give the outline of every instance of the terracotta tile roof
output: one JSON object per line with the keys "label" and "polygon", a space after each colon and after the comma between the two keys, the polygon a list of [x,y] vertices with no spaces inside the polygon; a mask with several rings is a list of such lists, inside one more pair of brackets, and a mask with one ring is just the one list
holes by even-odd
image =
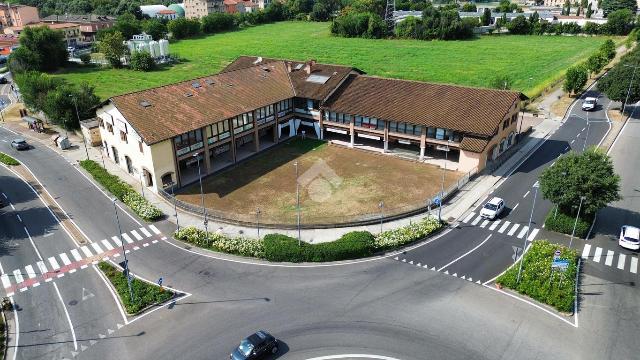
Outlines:
{"label": "terracotta tile roof", "polygon": [[480,153],[484,150],[489,141],[488,139],[478,138],[470,136],[464,136],[460,146],[461,149],[473,152]]}
{"label": "terracotta tile roof", "polygon": [[[352,72],[363,74],[361,70],[352,67],[337,65],[293,61],[268,58],[262,58],[251,56],[241,56],[222,70],[224,72],[244,68],[277,61],[285,63],[290,69],[289,75],[295,90],[297,97],[312,99],[321,101],[325,100],[338,85]],[[309,77],[315,75],[316,80],[327,78],[326,82],[322,83],[316,83],[308,81]],[[310,73],[306,71],[309,64],[311,67]]]}
{"label": "terracotta tile roof", "polygon": [[[284,63],[274,63],[261,67],[252,67],[191,80],[114,97],[109,99],[117,108],[147,144],[153,144],[192,130],[229,118],[294,96]],[[145,101],[151,105],[146,107],[140,104]],[[198,83],[200,87],[194,88],[193,83]],[[192,94],[189,98],[185,94]]]}
{"label": "terracotta tile roof", "polygon": [[522,96],[519,92],[476,88],[393,79],[389,79],[367,76],[352,76],[335,92],[323,107],[336,112],[363,115],[388,120],[401,121],[433,127],[447,128],[452,130],[486,136],[491,136],[515,102],[519,101]]}

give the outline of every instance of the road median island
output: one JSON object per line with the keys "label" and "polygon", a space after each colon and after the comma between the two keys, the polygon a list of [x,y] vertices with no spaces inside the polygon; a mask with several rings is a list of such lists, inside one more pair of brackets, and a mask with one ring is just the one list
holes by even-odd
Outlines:
{"label": "road median island", "polygon": [[335,241],[316,244],[310,244],[282,234],[268,234],[262,239],[255,239],[243,237],[231,237],[217,233],[205,233],[204,231],[193,227],[182,228],[174,233],[175,238],[193,245],[214,251],[237,255],[262,259],[274,262],[290,262],[294,263],[309,262],[325,262],[347,260],[368,257],[388,250],[392,250],[425,238],[443,228],[443,224],[433,217],[426,217],[420,221],[395,229],[385,231],[375,235],[367,231],[355,231],[347,233]]}
{"label": "road median island", "polygon": [[20,165],[20,162],[8,155],[0,152],[0,162],[6,165],[11,166],[15,166]]}
{"label": "road median island", "polygon": [[98,264],[99,269],[103,272],[116,291],[128,315],[136,315],[151,307],[165,302],[174,297],[175,293],[160,286],[148,283],[132,276],[131,283],[131,287],[133,294],[133,302],[131,302],[127,279],[122,270],[104,261]]}
{"label": "road median island", "polygon": [[80,162],[80,166],[88,172],[93,178],[110,192],[117,198],[132,209],[138,215],[146,221],[152,221],[162,217],[162,212],[156,207],[139,194],[128,184],[124,182],[116,176],[111,174],[105,169],[93,160],[84,160]]}
{"label": "road median island", "polygon": [[[539,240],[534,242],[521,260],[524,261],[519,283],[518,278],[519,264],[510,268],[506,272],[496,279],[495,283],[499,287],[503,286],[514,290],[535,300],[548,305],[563,313],[571,313],[575,311],[576,281],[576,274],[578,270],[578,256],[577,251],[558,244],[552,244],[545,240]],[[556,264],[564,262],[568,263],[565,267],[551,267],[554,263],[554,257],[557,257]],[[558,257],[555,252],[559,251]]]}

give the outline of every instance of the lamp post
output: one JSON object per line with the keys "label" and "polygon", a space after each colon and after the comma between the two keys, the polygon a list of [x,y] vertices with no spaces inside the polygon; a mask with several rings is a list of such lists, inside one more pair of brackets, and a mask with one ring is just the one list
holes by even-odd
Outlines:
{"label": "lamp post", "polygon": [[630,82],[628,88],[627,94],[624,102],[622,106],[622,111],[624,114],[624,111],[627,105],[628,99],[630,95],[631,86],[633,82],[635,74],[636,71],[639,65],[630,65],[626,64],[622,66],[628,67],[632,67],[634,68]]}
{"label": "lamp post", "polygon": [[577,226],[577,222],[580,214],[581,208],[582,205],[584,200],[586,200],[586,196],[581,196],[577,214],[576,217],[570,240],[569,248],[571,248],[573,239],[575,234],[575,231]]}
{"label": "lamp post", "polygon": [[256,218],[257,232],[257,236],[259,240],[260,238],[260,221],[259,223],[261,211],[259,207],[257,207],[256,210]]}
{"label": "lamp post", "polygon": [[122,246],[122,250],[124,258],[124,264],[125,264],[124,268],[127,279],[128,288],[130,296],[131,303],[133,303],[134,299],[131,285],[131,281],[126,252],[124,245],[124,241],[122,239],[122,233],[118,215],[116,203],[116,198],[113,198],[112,200],[118,231],[118,237]]}
{"label": "lamp post", "polygon": [[199,181],[201,196],[201,203],[203,211],[205,233],[207,237],[207,243],[208,241],[208,227],[207,214],[205,206],[205,202],[203,190],[201,171],[199,153],[197,153],[193,155],[197,160],[198,171]]}
{"label": "lamp post", "polygon": [[583,144],[583,148],[582,152],[584,153],[586,149],[586,146],[588,139],[590,128],[589,116],[589,112],[587,110],[587,115],[586,119],[587,123],[587,131],[585,139]]}
{"label": "lamp post", "polygon": [[438,218],[439,222],[441,222],[441,217],[442,203],[444,195],[444,186],[446,170],[447,163],[448,159],[449,145],[451,142],[451,140],[447,140],[447,145],[445,146],[438,146],[437,149],[445,152],[445,159],[442,176],[441,188],[441,192],[439,201]]}
{"label": "lamp post", "polygon": [[[80,120],[78,108],[77,103],[77,98],[71,94],[69,94],[69,98],[70,97],[73,99],[75,107],[75,108],[79,126],[80,124]],[[81,128],[81,132],[87,160],[89,160],[89,156],[87,147],[86,143],[86,139],[84,135],[84,133]],[[68,137],[68,129],[67,131],[67,139]]]}
{"label": "lamp post", "polygon": [[378,205],[380,209],[380,232],[381,234],[383,230],[383,226],[384,210],[384,202],[382,201],[380,201],[379,205]]}
{"label": "lamp post", "polygon": [[298,238],[299,246],[301,246],[301,239],[300,218],[300,205],[299,184],[298,180],[299,172],[298,167],[298,163],[297,160],[294,164],[295,168],[296,178],[295,177],[296,186],[297,216],[297,224]]}
{"label": "lamp post", "polygon": [[[535,189],[532,207],[531,210],[529,222],[522,250],[522,254],[524,254],[524,250],[526,249],[527,242],[530,234],[530,230],[532,221],[532,218],[534,211],[539,185],[539,181],[536,181],[533,186]],[[517,278],[517,282],[518,284],[520,280],[524,259],[522,256],[520,263]]]}

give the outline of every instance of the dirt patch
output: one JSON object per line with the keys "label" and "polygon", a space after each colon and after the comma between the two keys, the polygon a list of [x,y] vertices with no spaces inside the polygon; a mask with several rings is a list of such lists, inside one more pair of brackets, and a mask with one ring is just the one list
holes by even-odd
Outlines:
{"label": "dirt patch", "polygon": [[[436,166],[397,158],[390,156],[349,149],[313,140],[294,140],[259,155],[229,170],[204,179],[205,205],[216,213],[239,220],[256,221],[256,209],[260,209],[261,222],[292,224],[296,223],[296,165],[297,161],[302,221],[320,223],[352,221],[378,217],[380,213],[379,203],[384,202],[383,211],[385,215],[395,214],[421,207],[440,190],[443,170]],[[177,195],[178,199],[199,206],[201,201],[199,188],[197,184],[183,190]],[[464,175],[460,172],[446,171],[445,189]]]}
{"label": "dirt patch", "polygon": [[611,108],[607,110],[607,112],[610,119],[610,120],[619,122],[623,122],[627,119],[627,115],[620,112],[619,108],[615,109]]}

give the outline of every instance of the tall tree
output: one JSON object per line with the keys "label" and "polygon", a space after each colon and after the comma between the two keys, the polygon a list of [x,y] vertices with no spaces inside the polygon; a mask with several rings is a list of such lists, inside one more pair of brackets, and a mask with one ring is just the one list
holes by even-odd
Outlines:
{"label": "tall tree", "polygon": [[141,33],[142,29],[140,22],[133,14],[129,13],[125,13],[117,18],[114,28],[118,31],[123,35],[125,39],[131,39],[133,36]]}
{"label": "tall tree", "polygon": [[592,3],[589,3],[586,11],[586,18],[591,18],[591,17],[593,13],[592,7]]}
{"label": "tall tree", "polygon": [[109,63],[114,67],[118,67],[122,66],[122,58],[125,54],[126,50],[126,46],[123,44],[125,40],[123,36],[118,30],[114,32],[105,34],[100,42],[99,47],[100,52],[102,52]]}
{"label": "tall tree", "polygon": [[586,69],[582,65],[578,65],[569,68],[566,73],[565,78],[563,85],[563,90],[571,94],[576,94],[580,92],[584,87],[588,79],[588,74]]}
{"label": "tall tree", "polygon": [[612,12],[623,9],[627,9],[635,13],[637,9],[637,4],[636,0],[602,0],[599,6],[603,11],[606,17]]}
{"label": "tall tree", "polygon": [[491,24],[492,17],[491,12],[492,11],[488,8],[484,8],[484,10],[480,20],[482,25],[485,26],[487,26]]}
{"label": "tall tree", "polygon": [[63,35],[60,31],[54,31],[44,25],[39,27],[25,27],[20,36],[20,49],[25,48],[19,51],[15,55],[11,54],[9,63],[13,70],[21,71],[29,70],[52,71],[65,64],[68,58],[68,54]]}
{"label": "tall tree", "polygon": [[604,31],[611,35],[626,35],[633,29],[635,22],[635,17],[631,10],[627,9],[620,9],[622,10],[617,10],[610,13],[607,18],[607,22],[604,26]]}

